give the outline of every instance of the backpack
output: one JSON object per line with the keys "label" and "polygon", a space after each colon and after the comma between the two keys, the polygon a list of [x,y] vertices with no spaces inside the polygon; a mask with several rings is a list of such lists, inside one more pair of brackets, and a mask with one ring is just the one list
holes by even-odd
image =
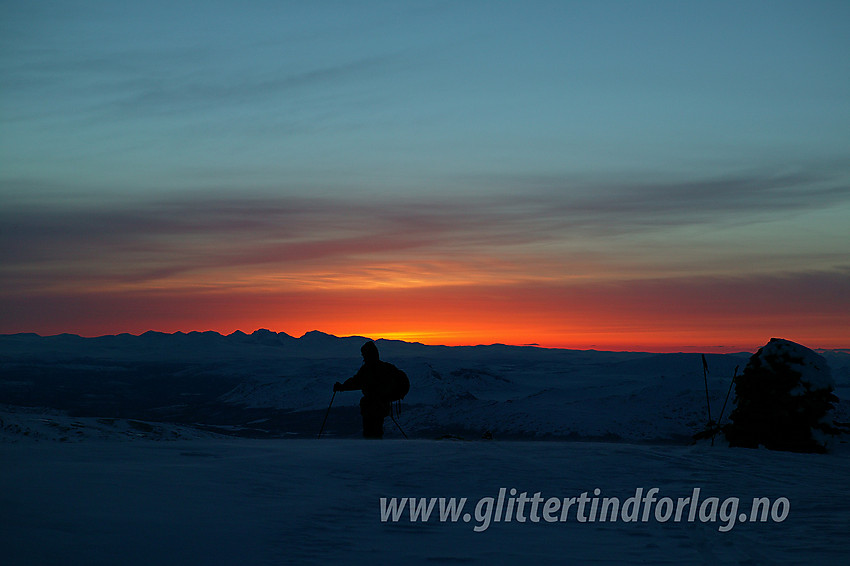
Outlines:
{"label": "backpack", "polygon": [[388,364],[388,376],[387,401],[399,401],[404,398],[409,391],[410,387],[410,382],[406,373],[392,364]]}

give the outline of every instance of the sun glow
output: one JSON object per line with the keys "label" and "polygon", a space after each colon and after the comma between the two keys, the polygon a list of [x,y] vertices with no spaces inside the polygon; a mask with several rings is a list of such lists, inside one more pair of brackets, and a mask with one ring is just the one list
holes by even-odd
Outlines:
{"label": "sun glow", "polygon": [[[45,334],[69,332],[92,336],[125,332],[214,330],[224,334],[239,330],[249,333],[261,327],[298,336],[314,329],[340,336],[356,335],[441,345],[509,344],[578,349],[664,351],[751,351],[772,337],[784,337],[814,348],[842,348],[850,344],[846,320],[849,302],[838,279],[812,277],[795,280],[723,280],[714,279],[642,280],[621,283],[585,282],[566,284],[528,282],[372,288],[257,288],[245,280],[246,286],[200,284],[175,287],[153,285],[139,289],[99,287],[68,293],[21,294],[5,310],[16,325],[0,328],[0,332],[30,331]],[[830,304],[830,312],[824,313],[822,304]]]}

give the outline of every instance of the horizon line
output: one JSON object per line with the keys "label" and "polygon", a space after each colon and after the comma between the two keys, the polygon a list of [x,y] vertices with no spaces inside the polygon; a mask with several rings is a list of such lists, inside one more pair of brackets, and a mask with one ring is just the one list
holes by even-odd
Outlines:
{"label": "horizon line", "polygon": [[[64,336],[70,336],[86,339],[92,339],[123,336],[141,337],[146,334],[177,335],[206,334],[212,333],[225,338],[237,335],[250,336],[264,332],[285,336],[294,340],[300,340],[311,334],[319,334],[338,339],[358,338],[373,341],[395,342],[430,347],[464,347],[468,348],[497,346],[521,348],[533,348],[547,350],[563,350],[626,353],[695,353],[718,354],[754,353],[755,350],[740,346],[710,345],[674,345],[659,350],[657,345],[652,348],[645,348],[636,343],[631,347],[624,345],[624,349],[615,349],[610,347],[600,348],[593,345],[586,347],[579,347],[563,345],[543,345],[534,342],[512,343],[499,342],[457,343],[437,343],[383,336],[376,338],[370,337],[368,333],[339,335],[317,329],[307,331],[299,336],[283,331],[277,331],[266,328],[258,328],[250,332],[237,329],[227,333],[215,330],[178,330],[170,332],[151,329],[135,334],[131,332],[92,335],[63,332],[55,334],[42,334],[35,332],[0,333],[0,337],[9,337],[30,335],[40,338],[54,338]],[[829,348],[811,347],[809,349],[835,352],[850,351],[850,347]],[[765,344],[769,341],[772,337],[766,340]]]}

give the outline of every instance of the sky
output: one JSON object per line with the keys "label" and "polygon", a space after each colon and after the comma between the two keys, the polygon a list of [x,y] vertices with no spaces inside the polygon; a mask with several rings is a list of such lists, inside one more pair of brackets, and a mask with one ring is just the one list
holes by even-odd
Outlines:
{"label": "sky", "polygon": [[491,2],[82,1],[40,2],[4,0],[0,11],[0,332],[102,334],[212,330],[224,333],[265,328],[298,336],[310,330],[439,344],[534,344],[551,347],[665,351],[751,351],[778,336],[816,348],[850,348],[850,2],[511,1]]}

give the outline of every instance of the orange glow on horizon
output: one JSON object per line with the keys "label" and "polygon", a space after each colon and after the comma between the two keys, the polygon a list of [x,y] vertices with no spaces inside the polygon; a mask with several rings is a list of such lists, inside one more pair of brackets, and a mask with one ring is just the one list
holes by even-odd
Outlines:
{"label": "orange glow on horizon", "polygon": [[556,348],[662,352],[681,351],[717,352],[754,351],[774,336],[789,339],[813,348],[833,349],[850,347],[847,299],[839,286],[803,282],[769,286],[760,281],[695,280],[630,282],[621,284],[565,285],[524,284],[495,286],[452,286],[406,289],[362,290],[327,290],[263,293],[234,289],[224,292],[205,289],[33,296],[20,298],[5,310],[15,326],[0,319],[0,332],[73,333],[88,336],[123,333],[140,334],[149,330],[168,332],[213,331],[228,335],[237,329],[247,333],[263,328],[298,337],[314,329],[338,336],[361,336],[447,346],[488,344],[533,345]]}
{"label": "orange glow on horizon", "polygon": [[[471,328],[451,329],[451,324],[428,330],[384,330],[367,326],[359,327],[349,324],[341,324],[337,329],[330,324],[319,328],[309,328],[338,336],[361,336],[373,339],[383,339],[446,346],[469,346],[499,344],[515,346],[529,346],[583,350],[666,352],[695,352],[712,353],[753,352],[774,337],[786,338],[803,344],[815,349],[840,349],[846,347],[847,342],[840,342],[823,335],[788,332],[779,332],[743,330],[737,333],[720,332],[715,329],[706,331],[607,331],[596,329],[517,332],[495,329],[475,329]],[[273,329],[298,337],[310,330]]]}

